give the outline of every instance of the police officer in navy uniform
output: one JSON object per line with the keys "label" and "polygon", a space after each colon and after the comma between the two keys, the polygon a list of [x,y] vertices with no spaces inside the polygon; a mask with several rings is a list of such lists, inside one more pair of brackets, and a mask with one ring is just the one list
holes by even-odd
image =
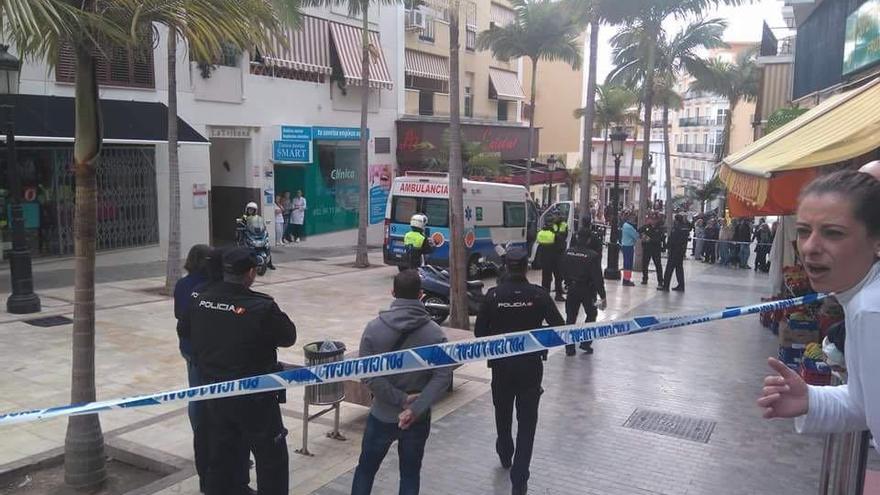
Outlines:
{"label": "police officer in navy uniform", "polygon": [[[503,468],[511,468],[512,495],[527,494],[527,483],[537,421],[543,371],[542,361],[546,355],[546,351],[505,358],[490,360],[488,364],[492,371],[492,393],[497,433],[496,450]],[[478,337],[503,334],[541,327],[545,321],[552,326],[562,325],[564,321],[548,292],[541,287],[530,283],[526,277],[529,254],[524,250],[515,246],[507,252],[505,260],[508,273],[498,287],[489,290],[477,316],[474,333]],[[518,422],[516,443],[511,436],[514,404]]]}
{"label": "police officer in navy uniform", "polygon": [[[198,364],[203,384],[232,380],[278,371],[277,347],[290,347],[296,342],[296,330],[293,323],[270,296],[249,290],[256,276],[257,259],[248,248],[233,248],[223,254],[223,281],[212,284],[195,296],[191,317],[191,336],[193,351]],[[283,425],[279,404],[283,399],[283,392],[274,391],[256,394],[210,400],[205,408],[210,433],[207,490],[207,495],[237,495],[249,493],[246,481],[235,474],[242,462],[247,462],[249,451],[253,452],[256,463],[258,489],[261,495],[287,495],[289,487],[289,467],[286,439],[287,431]]]}
{"label": "police officer in navy uniform", "polygon": [[[601,256],[593,248],[595,241],[588,225],[584,227],[577,234],[561,261],[561,268],[564,280],[569,287],[566,304],[566,324],[575,324],[581,307],[586,311],[586,322],[596,322],[598,309],[606,309],[606,294],[601,266]],[[580,348],[590,354],[594,353],[590,341],[580,343]],[[575,345],[566,345],[566,355],[571,356],[576,354]],[[598,293],[600,299],[597,307],[595,300]]]}

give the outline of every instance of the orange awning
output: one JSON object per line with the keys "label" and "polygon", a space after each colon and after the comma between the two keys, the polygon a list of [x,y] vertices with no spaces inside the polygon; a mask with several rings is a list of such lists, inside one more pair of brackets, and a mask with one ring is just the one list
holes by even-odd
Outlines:
{"label": "orange awning", "polygon": [[735,194],[728,194],[728,206],[731,217],[752,217],[770,215],[787,215],[794,214],[797,207],[797,200],[802,188],[817,176],[818,170],[813,168],[781,173],[767,180],[767,195],[764,203],[760,205],[743,200]]}

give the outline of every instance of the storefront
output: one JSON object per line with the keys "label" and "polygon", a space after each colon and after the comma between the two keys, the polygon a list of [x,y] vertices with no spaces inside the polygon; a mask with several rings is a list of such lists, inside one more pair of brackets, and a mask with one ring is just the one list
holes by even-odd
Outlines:
{"label": "storefront", "polygon": [[[97,250],[104,250],[157,245],[160,240],[156,145],[164,142],[167,134],[167,108],[159,103],[101,100],[104,122],[104,145],[97,163]],[[14,104],[17,154],[16,166],[22,183],[26,235],[32,253],[37,256],[74,254],[75,178],[73,151],[74,98],[31,95],[17,95],[0,97],[1,104]],[[8,156],[4,149],[0,154],[0,205],[7,210],[7,215],[0,217],[0,227],[5,245],[11,241],[8,201]],[[205,143],[205,139],[183,121],[178,121],[181,143]]]}
{"label": "storefront", "polygon": [[272,153],[274,168],[274,193],[280,195],[289,192],[292,197],[300,190],[307,201],[305,224],[306,235],[312,235],[356,228],[358,224],[360,158],[359,154],[360,128],[312,126],[281,126],[279,139],[273,142]]}

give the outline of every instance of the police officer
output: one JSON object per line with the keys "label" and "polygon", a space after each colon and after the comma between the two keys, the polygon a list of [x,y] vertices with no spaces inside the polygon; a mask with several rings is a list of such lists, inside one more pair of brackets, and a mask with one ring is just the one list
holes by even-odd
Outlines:
{"label": "police officer", "polygon": [[[530,463],[536,428],[543,370],[542,360],[547,352],[537,352],[519,356],[490,360],[488,364],[492,371],[492,393],[497,434],[496,451],[503,467],[511,469],[512,495],[526,494]],[[547,291],[538,286],[530,284],[526,277],[528,256],[525,250],[515,247],[508,251],[505,261],[508,273],[499,286],[489,290],[477,316],[474,333],[478,337],[503,334],[541,327],[545,321],[552,326],[563,325],[563,319]],[[514,405],[518,422],[516,444],[512,438],[512,421]]]}
{"label": "police officer", "polygon": [[414,214],[410,220],[411,229],[404,237],[404,247],[406,251],[408,262],[407,268],[415,269],[422,266],[423,256],[433,252],[433,246],[429,239],[425,236],[425,231],[428,219],[426,215],[422,214]]}
{"label": "police officer", "polygon": [[[587,228],[582,228],[577,234],[561,261],[562,274],[569,288],[566,304],[566,324],[575,324],[582,305],[586,313],[586,322],[593,322],[597,320],[598,309],[606,309],[606,295],[601,266],[601,256],[590,246],[594,245],[592,232]],[[591,341],[581,342],[580,347],[589,354],[593,353]],[[566,345],[566,356],[572,356],[576,354],[575,345]],[[597,309],[595,301],[597,294],[600,298]]]}
{"label": "police officer", "polygon": [[558,263],[560,255],[559,244],[554,224],[552,220],[548,218],[545,221],[544,227],[537,234],[538,249],[537,253],[542,271],[542,287],[549,293],[551,289],[551,282],[555,281],[556,301],[565,301],[563,294],[561,277],[559,275]]}
{"label": "police officer", "polygon": [[[291,347],[296,341],[296,327],[270,296],[249,290],[256,276],[257,259],[249,249],[233,248],[223,254],[223,281],[212,284],[195,296],[191,317],[191,341],[203,384],[232,380],[278,371],[277,347]],[[279,404],[283,397],[278,391],[211,400],[206,405],[209,434],[209,450],[207,495],[237,495],[249,492],[246,482],[235,474],[242,462],[247,462],[248,451],[253,452],[256,463],[258,489],[261,495],[288,494],[289,482],[286,437],[287,431],[283,426]]]}
{"label": "police officer", "polygon": [[663,285],[663,272],[661,256],[665,241],[665,232],[660,215],[654,215],[645,225],[639,229],[642,239],[643,250],[642,285],[647,285],[648,283],[650,262],[653,261],[656,271],[658,287]]}
{"label": "police officer", "polygon": [[667,243],[668,251],[668,256],[667,265],[665,271],[663,284],[657,290],[669,292],[673,272],[675,272],[678,284],[677,286],[672,288],[673,291],[685,291],[683,263],[687,248],[687,244],[689,240],[690,226],[681,214],[675,216],[674,224]]}

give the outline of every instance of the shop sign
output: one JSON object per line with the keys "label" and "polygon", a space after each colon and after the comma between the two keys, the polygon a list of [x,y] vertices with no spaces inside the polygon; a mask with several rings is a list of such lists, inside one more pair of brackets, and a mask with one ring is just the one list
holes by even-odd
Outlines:
{"label": "shop sign", "polygon": [[194,209],[203,209],[208,207],[208,187],[206,183],[194,183],[192,186],[192,201]]}
{"label": "shop sign", "polygon": [[229,126],[208,126],[208,138],[251,138],[251,127]]}
{"label": "shop sign", "polygon": [[[432,159],[442,157],[442,150],[448,147],[448,138],[443,133],[448,131],[448,124],[429,122],[397,122],[398,142],[397,158],[399,162],[407,168],[419,168]],[[527,127],[511,126],[472,125],[466,124],[461,126],[463,142],[479,145],[483,154],[498,156],[503,160],[523,160],[528,158],[529,131]],[[539,150],[538,132],[536,128],[534,147]]]}
{"label": "shop sign", "polygon": [[848,16],[846,24],[844,48],[843,74],[848,74],[880,62],[880,0],[868,0]]}
{"label": "shop sign", "polygon": [[303,140],[293,140],[289,141],[281,140],[275,140],[273,143],[273,161],[283,163],[311,163],[311,141]]}
{"label": "shop sign", "polygon": [[360,128],[338,127],[312,127],[312,139],[317,140],[342,140],[359,141],[361,138],[361,133]]}
{"label": "shop sign", "polygon": [[384,221],[386,207],[388,200],[391,185],[392,167],[390,164],[371,164],[369,167],[369,182],[370,186],[369,193],[370,215],[370,224],[380,223]]}
{"label": "shop sign", "polygon": [[304,126],[281,126],[281,138],[283,141],[300,140],[312,140],[312,128]]}

